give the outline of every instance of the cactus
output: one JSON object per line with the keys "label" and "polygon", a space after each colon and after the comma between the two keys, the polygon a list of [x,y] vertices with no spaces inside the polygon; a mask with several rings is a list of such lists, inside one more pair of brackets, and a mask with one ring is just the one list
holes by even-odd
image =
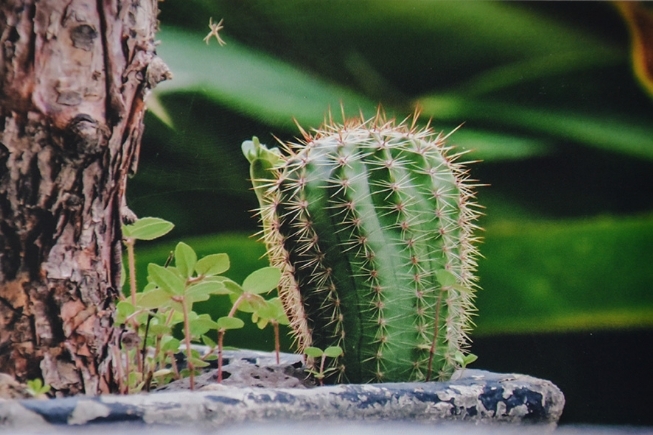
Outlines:
{"label": "cactus", "polygon": [[466,171],[444,144],[446,138],[427,127],[421,130],[407,120],[399,124],[380,115],[367,121],[362,118],[341,123],[330,121],[310,135],[300,128],[304,138],[303,143],[283,145],[284,153],[264,146],[256,138],[243,144],[243,151],[250,162],[251,179],[260,204],[259,215],[271,265],[281,268],[283,276],[279,291],[300,351],[309,346],[319,347],[340,346],[345,352],[336,362],[338,380],[358,383],[440,379],[447,379],[459,364],[455,357],[466,350],[474,306],[475,272],[474,222],[478,215]]}

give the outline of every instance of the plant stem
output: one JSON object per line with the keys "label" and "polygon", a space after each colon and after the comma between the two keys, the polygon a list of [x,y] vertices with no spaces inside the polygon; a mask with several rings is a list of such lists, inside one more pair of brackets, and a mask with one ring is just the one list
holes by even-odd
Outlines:
{"label": "plant stem", "polygon": [[223,355],[223,339],[225,334],[225,330],[221,328],[221,329],[218,330],[218,369],[217,382],[220,383],[222,382],[222,377]]}
{"label": "plant stem", "polygon": [[186,346],[187,362],[190,374],[189,378],[190,382],[190,387],[191,391],[194,390],[195,383],[194,380],[194,366],[191,360],[191,338],[189,321],[188,310],[185,298],[181,297],[181,301],[183,311],[184,325],[184,337]]}
{"label": "plant stem", "polygon": [[280,343],[279,330],[279,326],[278,322],[274,321],[271,321],[273,327],[274,333],[275,350],[276,356],[276,364],[280,366]]}
{"label": "plant stem", "polygon": [[432,373],[433,361],[436,351],[436,347],[439,330],[439,320],[440,308],[443,294],[444,290],[441,290],[440,294],[439,294],[435,310],[434,329],[434,334],[433,338],[429,352],[429,357],[428,361],[427,372],[425,380],[426,382],[430,381]]}
{"label": "plant stem", "polygon": [[125,246],[127,247],[128,259],[129,278],[130,284],[130,293],[132,305],[136,308],[136,291],[137,287],[136,278],[136,274],[135,257],[134,248],[135,240],[132,238],[126,238],[124,242]]}
{"label": "plant stem", "polygon": [[324,376],[324,367],[326,359],[326,355],[322,353],[320,365],[320,371],[319,369],[320,376],[319,381],[321,386],[325,385],[324,384],[323,382]]}
{"label": "plant stem", "polygon": [[234,317],[237,311],[238,306],[246,299],[246,294],[248,293],[242,293],[236,300],[233,304],[233,305],[230,311],[227,316],[228,317]]}

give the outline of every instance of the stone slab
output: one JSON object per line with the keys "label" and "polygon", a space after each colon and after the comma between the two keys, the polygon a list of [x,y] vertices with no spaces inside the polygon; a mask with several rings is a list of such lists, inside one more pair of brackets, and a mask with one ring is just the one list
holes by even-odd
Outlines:
{"label": "stone slab", "polygon": [[[285,354],[280,366],[266,353],[238,353],[230,355],[225,371],[231,370],[232,374],[221,384],[214,382],[214,374],[207,372],[201,391],[189,392],[179,385],[166,391],[126,396],[110,395],[95,397],[75,397],[46,400],[12,400],[0,402],[0,427],[43,427],[51,425],[77,426],[98,423],[138,423],[170,425],[206,424],[221,427],[245,422],[306,421],[382,421],[515,423],[555,425],[562,413],[564,402],[563,393],[551,382],[520,374],[500,374],[470,369],[457,372],[450,382],[356,384],[316,387],[301,381],[303,371],[297,368],[299,356]],[[262,379],[264,373],[274,373],[269,379]],[[268,386],[295,384],[291,387]]]}

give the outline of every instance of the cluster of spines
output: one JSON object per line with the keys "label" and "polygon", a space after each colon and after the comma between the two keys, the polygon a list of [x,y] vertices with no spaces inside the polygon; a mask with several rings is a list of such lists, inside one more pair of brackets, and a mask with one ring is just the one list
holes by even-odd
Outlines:
{"label": "cluster of spines", "polygon": [[464,170],[447,153],[443,138],[427,128],[421,130],[403,123],[397,125],[378,116],[370,121],[359,120],[342,124],[330,122],[312,135],[304,133],[304,143],[287,146],[288,156],[273,170],[274,176],[266,181],[266,199],[261,208],[265,239],[272,264],[281,267],[284,273],[281,295],[295,331],[299,347],[339,345],[345,349],[341,374],[354,381],[416,380],[446,377],[454,369],[453,355],[465,345],[473,311],[472,293],[441,287],[434,272],[443,268],[453,274],[462,288],[473,288],[475,264],[473,195]]}

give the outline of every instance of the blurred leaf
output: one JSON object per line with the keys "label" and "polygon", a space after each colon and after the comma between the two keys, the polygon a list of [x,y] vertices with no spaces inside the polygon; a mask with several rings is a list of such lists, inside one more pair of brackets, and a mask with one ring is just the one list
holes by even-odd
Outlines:
{"label": "blurred leaf", "polygon": [[209,347],[212,349],[217,347],[217,343],[212,339],[206,335],[202,335],[201,338],[204,345]]}
{"label": "blurred leaf", "polygon": [[158,98],[157,94],[148,95],[146,102],[147,110],[153,114],[167,126],[171,129],[175,127],[171,117],[159,98]]}
{"label": "blurred leaf", "polygon": [[521,333],[649,327],[653,327],[653,293],[650,286],[653,281],[653,255],[650,250],[653,245],[653,216],[638,218],[602,218],[585,221],[566,221],[551,223],[508,223],[491,225],[485,231],[485,242],[481,248],[484,258],[479,261],[480,286],[484,289],[477,293],[479,315],[475,320],[478,334]]}
{"label": "blurred leaf", "polygon": [[338,113],[342,103],[350,113],[358,113],[359,109],[371,117],[376,111],[376,104],[345,88],[322,80],[260,52],[255,51],[235,42],[230,42],[226,47],[208,46],[202,42],[203,35],[185,32],[164,26],[157,36],[161,39],[162,43],[157,50],[174,73],[174,80],[162,83],[155,90],[160,95],[171,92],[200,92],[217,103],[227,106],[238,112],[246,112],[251,116],[272,125],[290,127],[294,119],[303,124],[316,126],[322,123],[329,108]]}
{"label": "blurred leaf", "polygon": [[208,367],[210,364],[206,362],[199,358],[190,358],[189,357],[188,362],[191,363],[194,368],[201,368]]}
{"label": "blurred leaf", "polygon": [[[547,140],[539,137],[535,138],[528,138],[520,135],[502,134],[484,130],[471,128],[465,124],[463,126],[447,139],[447,144],[455,147],[453,152],[466,151],[470,152],[465,157],[487,161],[516,160],[544,156],[552,153],[557,149]],[[442,131],[446,132],[454,129],[450,128]]]}
{"label": "blurred leaf", "polygon": [[190,332],[193,337],[197,337],[201,336],[205,334],[209,331],[213,329],[218,329],[218,324],[210,319],[202,318],[197,318],[189,322]]}
{"label": "blurred leaf", "polygon": [[649,159],[653,159],[653,125],[649,122],[643,124],[633,120],[625,121],[616,116],[610,117],[574,112],[568,112],[526,107],[516,104],[470,100],[461,97],[432,95],[420,99],[418,103],[423,115],[449,121],[472,120],[479,120],[503,124],[510,127],[516,127],[529,129],[539,134],[543,133],[551,137],[572,140],[585,145]]}
{"label": "blurred leaf", "polygon": [[619,1],[613,3],[622,15],[628,26],[631,38],[633,68],[636,76],[644,89],[653,97],[653,9],[642,2],[633,2]]}
{"label": "blurred leaf", "polygon": [[163,352],[177,352],[181,343],[180,340],[171,336],[164,336],[162,339],[162,344],[161,348]]}
{"label": "blurred leaf", "polygon": [[129,302],[125,300],[119,301],[116,305],[116,316],[115,321],[117,324],[121,324],[125,322],[126,318],[133,314],[135,310],[134,306]]}

